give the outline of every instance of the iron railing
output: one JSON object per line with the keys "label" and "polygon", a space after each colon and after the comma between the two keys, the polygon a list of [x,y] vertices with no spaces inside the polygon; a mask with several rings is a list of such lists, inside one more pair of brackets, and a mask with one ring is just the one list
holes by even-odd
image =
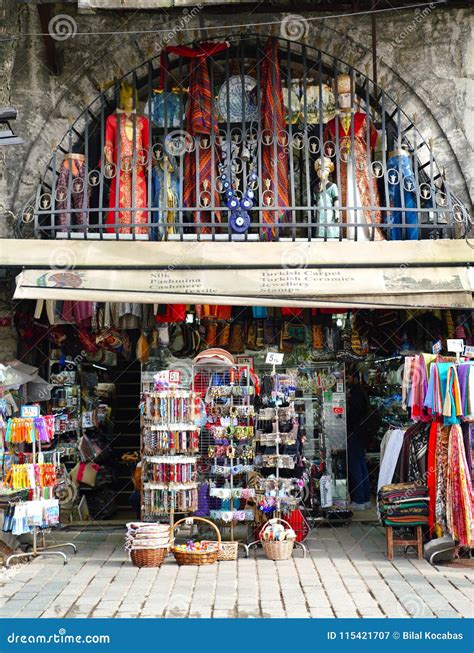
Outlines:
{"label": "iron railing", "polygon": [[[186,240],[353,240],[447,238],[462,237],[471,225],[467,209],[449,190],[430,149],[413,122],[384,90],[355,68],[319,50],[291,40],[276,39],[284,102],[284,122],[279,121],[278,68],[268,62],[267,41],[261,36],[226,37],[229,47],[206,59],[210,88],[210,126],[206,133],[194,133],[185,114],[190,95],[202,101],[204,90],[190,87],[190,58],[170,54],[165,67],[159,56],[145,62],[100,94],[70,127],[49,160],[34,199],[22,216],[23,225],[32,226],[35,237],[52,238]],[[335,81],[341,73],[350,78],[350,105],[363,115],[358,124],[353,112],[337,111],[340,99]],[[116,111],[123,82],[130,82],[133,111],[127,115]],[[324,153],[326,168],[333,168],[331,185],[322,188],[314,167]],[[377,145],[371,124],[378,130]]]}

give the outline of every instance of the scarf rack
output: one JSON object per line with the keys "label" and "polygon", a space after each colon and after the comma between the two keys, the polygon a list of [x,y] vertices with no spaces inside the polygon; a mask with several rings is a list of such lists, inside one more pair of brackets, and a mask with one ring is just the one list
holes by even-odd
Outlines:
{"label": "scarf rack", "polygon": [[[17,553],[8,556],[5,561],[5,566],[8,568],[13,560],[17,560],[25,558],[36,558],[42,556],[57,556],[63,559],[63,563],[67,565],[68,559],[66,554],[58,549],[69,547],[77,554],[77,546],[71,542],[67,542],[54,545],[46,545],[44,536],[44,532],[39,526],[32,526],[33,541],[31,550],[27,552]],[[32,440],[32,451],[31,458],[32,464],[38,464],[42,456],[41,445],[41,439],[34,437]],[[32,491],[33,495],[30,500],[37,501],[41,499],[41,488],[38,484],[35,477],[35,485]],[[42,540],[42,546],[38,545],[38,534],[41,530]],[[18,444],[13,442],[10,444]]]}

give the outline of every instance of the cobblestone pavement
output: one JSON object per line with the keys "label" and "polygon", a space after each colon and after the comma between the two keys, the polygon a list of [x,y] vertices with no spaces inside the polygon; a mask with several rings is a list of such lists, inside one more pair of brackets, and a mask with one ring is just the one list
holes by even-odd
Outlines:
{"label": "cobblestone pavement", "polygon": [[[301,550],[295,550],[292,560],[275,563],[266,559],[262,550],[253,551],[250,557],[203,567],[178,566],[170,556],[160,569],[137,569],[130,564],[123,548],[123,533],[98,531],[67,534],[73,538],[80,551],[64,566],[59,558],[42,558],[0,572],[0,613],[2,617],[92,617],[101,618],[149,617],[420,617],[427,618],[472,616],[473,583],[469,578],[469,569],[434,567],[410,554],[404,557],[399,551],[392,563],[385,558],[383,530],[370,524],[353,524],[349,528],[315,528],[307,541],[310,555],[304,560]],[[64,534],[54,534],[58,541]]]}

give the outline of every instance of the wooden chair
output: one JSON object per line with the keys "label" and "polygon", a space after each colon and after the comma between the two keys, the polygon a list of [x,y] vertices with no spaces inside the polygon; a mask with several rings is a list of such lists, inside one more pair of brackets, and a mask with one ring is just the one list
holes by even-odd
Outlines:
{"label": "wooden chair", "polygon": [[423,554],[422,525],[418,525],[416,526],[406,526],[409,528],[416,529],[416,537],[412,539],[406,539],[394,538],[393,531],[394,526],[385,526],[387,549],[387,556],[389,560],[393,560],[394,552],[394,546],[416,546],[418,559],[422,560]]}

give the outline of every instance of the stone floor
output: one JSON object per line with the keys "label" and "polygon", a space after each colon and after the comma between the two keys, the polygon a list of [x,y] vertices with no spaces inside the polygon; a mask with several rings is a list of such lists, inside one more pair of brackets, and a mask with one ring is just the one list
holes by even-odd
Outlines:
{"label": "stone floor", "polygon": [[[378,526],[355,522],[350,527],[333,528],[321,527],[312,531],[307,541],[309,555],[305,560],[300,550],[295,550],[292,560],[275,563],[266,559],[262,550],[253,551],[250,557],[201,567],[179,567],[170,556],[160,569],[137,569],[130,564],[123,549],[123,532],[96,531],[68,533],[80,549],[65,566],[58,558],[41,558],[0,571],[0,617],[119,617],[355,617],[472,617],[473,584],[469,577],[470,569],[431,566],[424,560],[418,561],[413,554],[402,556],[400,551],[392,563],[385,558],[383,530]],[[55,534],[54,538],[59,542],[66,534]]]}

